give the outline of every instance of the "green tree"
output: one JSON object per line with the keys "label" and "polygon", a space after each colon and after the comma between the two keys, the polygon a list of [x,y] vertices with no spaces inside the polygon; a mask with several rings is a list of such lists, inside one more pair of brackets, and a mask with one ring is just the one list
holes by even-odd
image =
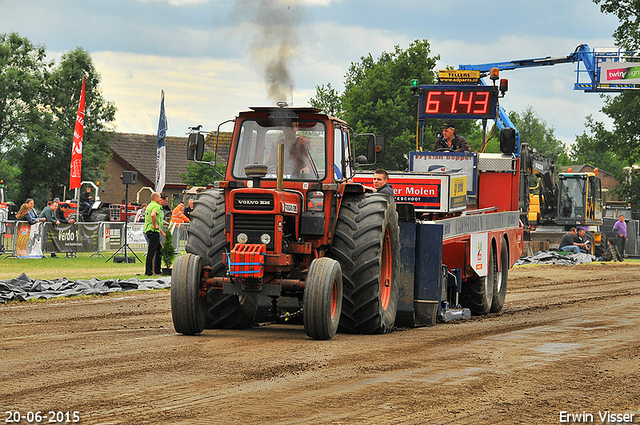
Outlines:
{"label": "green tree", "polygon": [[582,135],[576,136],[576,143],[570,147],[570,156],[573,163],[583,164],[587,163],[612,174],[620,180],[622,169],[626,164],[620,157],[609,148],[607,139],[608,133],[603,124],[593,120],[592,116],[588,116],[586,126],[590,129],[591,135],[584,131]]}
{"label": "green tree", "polygon": [[[430,44],[425,40],[415,40],[405,51],[396,45],[394,52],[383,52],[376,61],[371,55],[361,57],[360,63],[352,63],[345,77],[345,90],[341,95],[329,85],[316,87],[316,96],[310,100],[310,104],[345,120],[359,133],[372,133],[384,136],[386,141],[386,151],[384,161],[374,165],[392,170],[405,170],[409,152],[415,149],[417,98],[410,96],[410,80],[416,78],[423,84],[433,83],[435,79],[433,68],[440,56],[430,56]],[[365,152],[366,138],[357,138],[355,144],[355,155]]]}
{"label": "green tree", "polygon": [[51,65],[45,61],[46,51],[44,47],[33,45],[28,39],[20,37],[16,32],[9,34],[0,34],[0,160],[2,160],[10,149],[22,146],[26,141],[26,130],[39,120],[39,107],[42,103],[43,89]]}
{"label": "green tree", "polygon": [[[376,166],[392,170],[403,170],[407,167],[409,151],[416,150],[416,128],[417,98],[411,96],[410,81],[415,78],[422,84],[432,84],[435,80],[434,69],[439,56],[431,56],[431,48],[427,40],[414,40],[406,51],[397,46],[393,52],[383,52],[376,62],[371,55],[360,58],[361,62],[352,64],[346,76],[342,107],[344,111],[344,117],[359,133],[373,133],[385,136],[387,146],[384,161]],[[355,141],[356,153],[365,151],[366,138],[360,138]]]}
{"label": "green tree", "polygon": [[94,65],[89,53],[80,47],[64,54],[59,65],[53,67],[45,82],[38,120],[27,129],[27,139],[21,161],[21,196],[25,198],[30,196],[41,202],[48,197],[63,196],[63,187],[68,186],[73,135],[83,78],[86,74],[86,87],[82,176],[83,180],[100,180],[103,176],[103,170],[110,157],[109,140],[114,135],[111,125],[115,118],[116,109],[114,103],[105,101],[99,88],[101,78]]}
{"label": "green tree", "polygon": [[222,180],[226,171],[226,163],[218,162],[216,163],[215,167],[210,163],[215,159],[215,154],[212,152],[206,152],[203,156],[203,160],[208,163],[199,163],[191,162],[187,165],[186,174],[178,173],[185,184],[192,186],[206,186],[216,181]]}
{"label": "green tree", "polygon": [[[345,120],[359,133],[372,133],[384,136],[386,141],[385,159],[374,166],[394,170],[405,170],[408,164],[409,152],[421,149],[416,140],[418,98],[411,95],[410,86],[411,79],[417,79],[421,85],[435,83],[435,66],[439,56],[431,54],[431,49],[427,40],[415,40],[405,51],[396,45],[394,52],[383,52],[376,61],[371,55],[361,57],[360,62],[352,63],[345,77],[345,93],[339,94],[330,84],[316,87],[316,96],[309,101],[311,105]],[[477,122],[470,120],[461,120],[456,123],[457,133],[465,136],[471,144],[481,145],[482,132]],[[424,127],[423,150],[432,150],[437,133],[441,132],[442,120],[427,120]],[[365,153],[366,138],[356,138],[354,155]]]}
{"label": "green tree", "polygon": [[314,107],[320,109],[326,113],[339,118],[343,118],[342,101],[340,93],[332,87],[331,82],[326,85],[316,86],[316,93],[315,97],[309,100],[309,104]]}
{"label": "green tree", "polygon": [[623,48],[631,50],[636,50],[640,45],[640,3],[636,0],[593,0],[595,4],[599,4],[602,12],[615,15],[620,21],[620,25],[613,34],[617,45]]}
{"label": "green tree", "polygon": [[509,113],[509,117],[512,122],[519,133],[521,143],[527,143],[531,147],[536,149],[538,153],[552,160],[557,163],[559,158],[565,153],[566,147],[562,142],[555,138],[553,127],[547,127],[547,123],[538,116],[530,105],[520,114],[514,111]]}
{"label": "green tree", "polygon": [[[624,165],[631,165],[640,159],[640,124],[638,120],[640,113],[640,93],[635,90],[627,90],[618,95],[607,97],[602,111],[614,120],[613,131],[607,131],[602,123],[595,123],[591,127],[593,136],[603,147],[601,152],[612,152],[613,157]],[[616,41],[616,45],[624,49],[636,51],[640,49],[640,2],[636,0],[594,0],[594,3],[599,4],[602,12],[615,15],[619,19],[620,24],[613,34]],[[640,191],[640,176],[634,175],[628,181],[620,179],[621,183],[617,191],[626,199],[631,202],[634,209],[640,209],[640,200],[638,195]],[[633,60],[629,58],[625,60]]]}

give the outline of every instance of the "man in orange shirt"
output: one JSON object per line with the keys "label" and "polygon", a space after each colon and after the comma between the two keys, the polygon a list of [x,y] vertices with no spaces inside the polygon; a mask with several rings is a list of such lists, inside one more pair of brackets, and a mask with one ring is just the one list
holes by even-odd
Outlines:
{"label": "man in orange shirt", "polygon": [[179,224],[186,223],[190,222],[189,218],[184,214],[184,202],[179,202],[172,212],[171,219],[170,218],[171,223]]}

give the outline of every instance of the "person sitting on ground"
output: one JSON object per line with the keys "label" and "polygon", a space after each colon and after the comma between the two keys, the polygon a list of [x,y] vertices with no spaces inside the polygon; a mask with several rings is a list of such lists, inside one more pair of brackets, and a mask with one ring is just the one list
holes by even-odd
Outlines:
{"label": "person sitting on ground", "polygon": [[607,247],[606,247],[602,257],[600,257],[596,260],[601,261],[618,261],[622,262],[623,258],[617,247],[613,238],[609,238],[607,242]]}
{"label": "person sitting on ground", "polygon": [[464,137],[455,134],[455,124],[452,122],[444,122],[442,128],[442,135],[438,136],[434,145],[434,151],[467,152],[471,150],[470,146]]}
{"label": "person sitting on ground", "polygon": [[576,241],[576,228],[572,227],[562,238],[559,245],[559,250],[562,251],[567,252],[580,253],[580,247],[574,244]]}
{"label": "person sitting on ground", "polygon": [[590,253],[590,248],[588,239],[586,237],[586,230],[583,228],[579,228],[577,229],[578,235],[577,233],[576,238],[574,244],[575,245],[579,247],[581,252],[584,253]]}

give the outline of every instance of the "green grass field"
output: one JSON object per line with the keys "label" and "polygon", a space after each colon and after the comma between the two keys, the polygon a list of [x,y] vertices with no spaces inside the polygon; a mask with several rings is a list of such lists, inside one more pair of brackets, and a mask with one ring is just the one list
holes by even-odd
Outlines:
{"label": "green grass field", "polygon": [[[90,258],[91,253],[79,253],[77,258],[65,258],[64,254],[58,254],[58,258],[27,259],[5,258],[0,256],[0,280],[15,278],[23,272],[33,279],[51,280],[59,278],[66,278],[70,280],[98,278],[102,280],[109,279],[128,279],[133,277],[146,278],[144,274],[145,268],[145,252],[134,252],[142,262],[137,262],[128,264],[122,263],[115,263],[111,260],[106,260],[114,253],[110,252],[104,252],[105,258],[97,256]],[[122,257],[122,252],[117,255]],[[129,252],[128,257],[133,257]]]}

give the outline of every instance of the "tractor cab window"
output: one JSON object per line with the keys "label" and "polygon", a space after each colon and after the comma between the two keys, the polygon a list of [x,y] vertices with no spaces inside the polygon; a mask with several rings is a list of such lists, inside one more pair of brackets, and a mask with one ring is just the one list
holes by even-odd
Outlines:
{"label": "tractor cab window", "polygon": [[326,129],[324,124],[319,122],[291,122],[284,125],[274,125],[273,121],[261,121],[245,120],[242,125],[235,155],[232,172],[235,178],[247,178],[243,167],[249,164],[267,164],[268,170],[265,179],[276,179],[278,143],[283,145],[284,173],[284,179],[297,180],[320,180],[324,178],[326,171]]}
{"label": "tractor cab window", "polygon": [[334,137],[334,161],[333,166],[335,179],[339,181],[349,179],[352,175],[351,166],[349,160],[349,152],[348,133],[346,130],[336,127]]}

